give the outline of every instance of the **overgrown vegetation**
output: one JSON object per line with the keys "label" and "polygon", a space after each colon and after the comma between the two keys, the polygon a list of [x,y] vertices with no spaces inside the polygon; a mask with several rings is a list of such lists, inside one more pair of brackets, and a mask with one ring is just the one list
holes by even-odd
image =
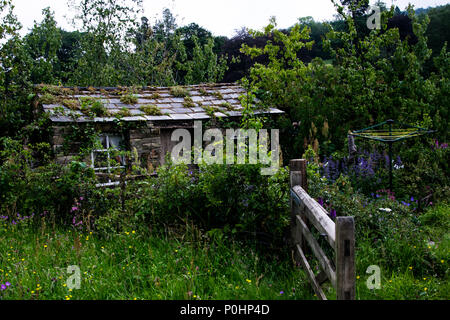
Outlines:
{"label": "overgrown vegetation", "polygon": [[[450,55],[440,34],[430,35],[449,7],[430,10],[430,16],[383,8],[381,30],[370,30],[365,27],[367,15],[344,0],[345,7],[336,5],[340,18],[327,24],[303,18],[289,30],[278,30],[274,19],[262,32],[247,31],[228,41],[214,37],[196,24],[179,29],[170,11],[164,11],[162,20],[150,25],[146,17],[136,24],[139,1],[133,1],[136,6],[125,5],[123,0],[80,2],[78,19],[83,29],[69,33],[58,28],[50,9],[44,9],[44,18],[23,38],[10,0],[0,0],[0,260],[0,299],[314,299],[303,272],[292,265],[287,239],[289,234],[289,181],[286,167],[271,177],[260,175],[260,165],[199,165],[198,170],[171,164],[158,168],[157,177],[148,176],[155,169],[138,167],[140,154],[129,150],[112,152],[108,160],[116,163],[121,156],[136,160],[131,164],[110,173],[135,177],[120,188],[97,188],[99,179],[86,161],[92,151],[102,148],[94,123],[69,123],[62,147],[64,154],[79,154],[64,165],[54,163],[50,117],[34,109],[37,91],[43,104],[59,104],[93,118],[111,116],[102,101],[94,97],[75,98],[78,89],[65,89],[65,85],[90,87],[117,86],[123,104],[137,104],[139,86],[171,86],[171,95],[184,98],[184,107],[197,107],[183,85],[239,79],[248,92],[239,98],[243,107],[240,125],[245,129],[279,128],[284,163],[303,154],[308,161],[309,191],[333,218],[342,215],[354,215],[357,229],[357,297],[361,299],[449,299],[449,184],[448,111]],[[388,161],[383,147],[357,140],[358,154],[351,160],[347,155],[347,132],[389,119],[436,130],[432,135],[395,144],[394,190],[386,190]],[[73,293],[64,288],[64,275],[58,268],[79,264],[83,272],[83,289]],[[382,289],[369,291],[364,282],[368,265],[382,267]],[[254,113],[255,100],[264,107],[276,107],[287,112],[276,121]],[[125,135],[129,124],[119,119],[132,115],[129,109],[122,108],[111,125]],[[139,107],[147,115],[162,115],[160,108],[150,104]],[[215,123],[219,107],[201,106]],[[199,86],[200,94],[223,99],[221,92],[208,92]],[[223,102],[220,107],[232,112],[233,106]],[[327,286],[326,293],[331,298],[334,291]],[[54,112],[63,113],[65,108],[59,107]],[[150,99],[162,98],[156,93]],[[106,5],[105,10],[93,10]]]}

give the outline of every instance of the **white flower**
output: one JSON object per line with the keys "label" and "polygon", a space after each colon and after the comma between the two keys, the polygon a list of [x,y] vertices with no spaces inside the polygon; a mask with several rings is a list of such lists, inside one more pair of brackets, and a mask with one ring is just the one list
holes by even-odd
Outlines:
{"label": "white flower", "polygon": [[379,208],[380,211],[391,212],[392,210],[393,209],[387,208]]}

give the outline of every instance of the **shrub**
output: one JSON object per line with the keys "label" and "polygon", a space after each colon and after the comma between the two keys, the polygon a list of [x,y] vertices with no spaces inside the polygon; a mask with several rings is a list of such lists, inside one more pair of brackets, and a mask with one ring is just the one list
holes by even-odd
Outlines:
{"label": "shrub", "polygon": [[158,171],[158,178],[149,182],[149,188],[142,194],[145,198],[140,206],[139,213],[145,215],[148,221],[160,225],[169,225],[184,224],[189,219],[203,229],[208,230],[222,229],[228,235],[234,235],[243,238],[257,238],[268,246],[278,244],[282,241],[285,229],[289,220],[288,175],[286,169],[280,169],[276,175],[270,177],[261,175],[259,165],[200,165],[198,171],[188,170],[186,166],[162,166]]}

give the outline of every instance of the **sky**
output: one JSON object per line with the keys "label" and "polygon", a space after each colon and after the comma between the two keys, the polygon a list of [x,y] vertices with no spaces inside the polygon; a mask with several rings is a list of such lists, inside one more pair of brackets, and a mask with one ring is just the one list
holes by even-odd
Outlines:
{"label": "sky", "polygon": [[[279,29],[293,26],[299,17],[311,16],[317,21],[332,20],[335,11],[331,0],[143,0],[143,14],[151,20],[161,14],[164,8],[169,8],[176,17],[178,25],[182,26],[194,22],[210,31],[216,36],[223,36],[232,37],[236,32],[244,27],[261,30],[268,23],[271,16],[276,16]],[[68,9],[67,0],[12,0],[15,7],[15,13],[23,26],[22,34],[26,33],[33,25],[34,21],[41,21],[42,17],[41,10],[48,6],[55,12],[55,18],[59,26],[67,30],[74,30],[70,22],[75,12]],[[388,7],[393,4],[404,10],[410,2],[416,8],[443,5],[450,3],[450,0],[384,0]]]}

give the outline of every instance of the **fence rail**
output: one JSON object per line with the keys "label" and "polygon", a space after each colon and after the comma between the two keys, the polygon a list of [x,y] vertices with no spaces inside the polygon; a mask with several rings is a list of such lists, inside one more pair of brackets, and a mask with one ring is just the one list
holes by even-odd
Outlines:
{"label": "fence rail", "polygon": [[[291,234],[295,260],[303,266],[311,283],[313,289],[319,299],[326,300],[321,284],[328,280],[336,290],[337,300],[355,300],[355,252],[354,217],[337,217],[335,222],[330,218],[324,208],[307,193],[308,188],[306,170],[306,160],[302,159],[290,160],[291,211]],[[312,232],[312,228],[316,229],[332,248],[334,255],[333,259],[329,258]],[[315,275],[306,256],[311,252],[318,261],[322,270]]]}

